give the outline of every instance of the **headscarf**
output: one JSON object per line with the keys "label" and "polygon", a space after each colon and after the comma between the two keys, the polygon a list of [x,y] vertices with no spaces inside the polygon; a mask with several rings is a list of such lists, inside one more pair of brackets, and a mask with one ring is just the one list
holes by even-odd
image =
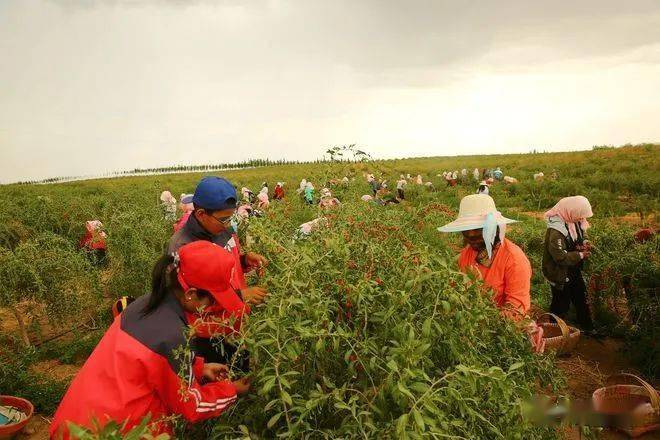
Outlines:
{"label": "headscarf", "polygon": [[168,205],[172,204],[176,204],[176,200],[169,191],[166,190],[161,193],[160,198],[161,202]]}
{"label": "headscarf", "polygon": [[[194,210],[194,206],[192,202],[192,194],[188,194],[182,193],[181,196],[179,206],[181,210],[185,213]],[[188,200],[191,202],[187,203],[184,203],[184,200]]]}
{"label": "headscarf", "polygon": [[302,193],[305,189],[307,184],[307,180],[306,179],[302,179],[300,183],[299,188],[297,191],[298,194]]}
{"label": "headscarf", "polygon": [[103,223],[98,220],[89,220],[91,221],[86,221],[85,226],[87,231],[91,233],[98,231],[100,231],[103,227]]}
{"label": "headscarf", "polygon": [[586,231],[590,226],[587,219],[593,216],[592,208],[587,198],[583,196],[573,196],[563,198],[551,209],[545,213],[544,217],[549,221],[553,217],[558,216],[567,225],[569,234],[573,240],[577,240],[577,233],[576,224],[579,224],[582,230]]}

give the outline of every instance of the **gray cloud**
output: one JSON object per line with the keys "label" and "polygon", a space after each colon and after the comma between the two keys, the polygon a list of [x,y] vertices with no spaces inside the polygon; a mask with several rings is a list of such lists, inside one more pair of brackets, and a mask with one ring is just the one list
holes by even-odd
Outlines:
{"label": "gray cloud", "polygon": [[[539,127],[522,140],[513,127],[492,126],[483,136],[470,140],[473,132],[451,132],[468,118],[481,118],[479,110],[498,94],[544,112],[565,110],[568,100],[580,98],[581,125],[591,124],[595,132],[613,136],[604,142],[644,140],[660,135],[651,122],[660,84],[655,74],[660,61],[660,3],[653,1],[586,0],[578,2],[480,1],[209,1],[130,1],[17,0],[0,3],[0,181],[184,162],[225,161],[257,156],[312,158],[326,143],[369,142],[377,155],[436,154],[444,142],[460,143],[465,151],[480,151],[481,138],[502,138],[502,151],[517,151],[535,136],[557,147],[590,145],[584,134],[558,135],[550,128]],[[590,102],[615,106],[621,98],[606,75],[639,90],[640,97],[630,96],[630,105],[648,128],[632,125],[624,107],[614,122],[594,112]],[[458,113],[465,118],[435,132]],[[572,90],[563,103],[553,99],[564,90]],[[522,78],[519,91],[515,81],[498,79],[503,76]],[[97,161],[85,160],[87,152],[100,155]],[[437,101],[426,100],[424,93],[437,97]],[[540,79],[536,90],[530,78]],[[395,147],[393,141],[412,145]],[[425,140],[416,137],[425,131]]]}

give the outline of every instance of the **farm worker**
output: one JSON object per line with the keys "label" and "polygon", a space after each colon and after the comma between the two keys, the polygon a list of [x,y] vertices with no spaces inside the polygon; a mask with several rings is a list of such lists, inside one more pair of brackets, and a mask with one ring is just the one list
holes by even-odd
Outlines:
{"label": "farm worker", "polygon": [[382,188],[377,191],[376,197],[371,201],[382,206],[385,206],[391,204],[397,204],[401,202],[395,197],[391,197],[389,192],[386,188]]}
{"label": "farm worker", "polygon": [[80,239],[79,247],[90,251],[101,250],[105,254],[106,246],[106,242],[107,234],[103,230],[103,224],[98,220],[90,220],[85,223],[85,227],[86,231],[84,236]]}
{"label": "farm worker", "polygon": [[[236,190],[230,182],[220,177],[204,177],[198,184],[193,197],[194,211],[183,228],[173,235],[170,239],[167,250],[167,255],[174,255],[183,245],[196,241],[210,241],[224,248],[234,256],[235,263],[231,284],[242,301],[247,304],[257,304],[262,302],[267,294],[266,290],[257,286],[248,287],[243,273],[254,268],[260,269],[267,265],[267,260],[261,255],[249,252],[242,254],[238,236],[229,230],[236,208]],[[209,339],[216,334],[231,332],[223,323],[217,324],[212,316],[206,316],[205,326],[198,326],[197,333],[200,350],[206,349],[206,360],[220,361],[226,359],[226,355],[215,351]],[[224,344],[225,351],[230,352],[234,348],[229,344]]]}
{"label": "farm worker", "polygon": [[102,264],[102,265],[106,263],[106,254],[107,248],[106,241],[107,235],[103,230],[103,224],[97,220],[90,220],[85,223],[86,232],[79,242],[79,247],[84,250],[94,263]]}
{"label": "farm worker", "polygon": [[403,175],[401,175],[399,180],[398,180],[396,184],[397,194],[399,199],[403,200],[405,199],[404,194],[404,188],[407,184],[407,180],[405,179]]}
{"label": "farm worker", "polygon": [[504,180],[505,183],[510,184],[514,184],[518,183],[518,180],[515,178],[508,176],[504,176],[503,180]]}
{"label": "farm worker", "polygon": [[480,173],[478,169],[479,168],[475,168],[473,172],[473,177],[475,181],[479,181],[480,179]]}
{"label": "farm worker", "polygon": [[194,209],[193,203],[192,202],[193,194],[181,194],[180,202],[179,207],[182,209],[183,213],[182,217],[173,225],[174,231],[175,233],[184,226]]}
{"label": "farm worker", "polygon": [[429,191],[433,191],[434,189],[433,183],[429,181],[427,182],[424,183],[424,184],[427,188]]}
{"label": "farm worker", "polygon": [[416,184],[420,185],[424,185],[422,184],[424,183],[421,175],[419,173],[416,178]]}
{"label": "farm worker", "polygon": [[248,219],[252,214],[252,208],[250,204],[243,204],[237,208],[236,214],[239,219],[239,222]]}
{"label": "farm worker", "polygon": [[535,181],[539,181],[543,180],[544,176],[544,172],[534,173],[533,177]]}
{"label": "farm worker", "polygon": [[177,260],[170,255],[163,256],[153,270],[152,292],[139,298],[128,306],[112,324],[74,379],[56,411],[50,429],[52,439],[69,439],[68,421],[91,429],[96,421],[101,427],[112,420],[122,424],[124,432],[139,424],[145,416],[151,415],[150,429],[154,435],[161,433],[171,433],[171,426],[165,418],[179,414],[192,423],[218,416],[236,401],[237,395],[247,393],[250,383],[244,378],[233,381],[227,380],[228,366],[215,363],[208,363],[193,350],[190,356],[177,356],[177,351],[186,346],[189,316],[220,305],[225,308],[238,309],[246,308],[230,285],[234,259],[230,253],[215,244],[205,241],[199,241],[180,247]]}
{"label": "farm worker", "polygon": [[497,180],[502,180],[504,175],[499,166],[492,172],[492,177],[496,179]]}
{"label": "farm worker", "polygon": [[299,188],[297,191],[297,195],[298,194],[304,193],[304,191],[306,187],[307,183],[307,181],[306,179],[302,179],[300,183]]}
{"label": "farm worker", "polygon": [[253,192],[248,188],[244,186],[241,190],[242,196],[243,196],[243,200],[248,203],[252,203],[255,201],[255,197]]}
{"label": "farm worker", "polygon": [[455,187],[457,184],[458,174],[455,170],[453,173],[448,173],[449,178],[450,176],[449,182],[448,182],[451,187]]}
{"label": "farm worker", "polygon": [[259,193],[257,197],[259,201],[258,206],[258,208],[263,209],[265,209],[269,207],[268,189],[267,187],[263,187]]}
{"label": "farm worker", "polygon": [[192,202],[193,194],[190,194],[182,193],[180,197],[179,205],[179,209],[183,212],[193,211],[193,206]]}
{"label": "farm worker", "polygon": [[163,191],[160,196],[161,203],[161,207],[164,213],[164,218],[169,221],[173,221],[176,220],[176,211],[177,209],[176,200],[170,192],[171,191]]}
{"label": "farm worker", "polygon": [[331,191],[327,188],[323,188],[321,192],[321,197],[319,203],[319,208],[332,208],[337,207],[341,205],[340,201],[332,196]]}
{"label": "farm worker", "polygon": [[304,191],[305,201],[307,204],[312,205],[314,202],[314,187],[312,183],[307,181],[306,186]]}
{"label": "farm worker", "polygon": [[467,180],[467,169],[463,168],[461,171],[461,177],[463,181]]}
{"label": "farm worker", "polygon": [[373,174],[367,174],[366,178],[368,183],[369,183],[373,182],[375,178]]}
{"label": "farm worker", "polygon": [[584,260],[590,256],[591,248],[584,235],[589,226],[587,219],[593,215],[591,206],[587,198],[580,196],[562,198],[554,207],[545,213],[547,224],[542,265],[543,274],[551,286],[552,296],[550,311],[560,317],[565,318],[572,302],[575,307],[578,323],[582,329],[588,332],[593,330],[593,326],[586,298],[586,288],[581,272]]}
{"label": "farm worker", "polygon": [[349,179],[346,175],[342,180],[343,184],[347,184],[349,183]]}
{"label": "farm worker", "polygon": [[318,229],[322,226],[327,226],[327,219],[323,217],[319,217],[311,221],[301,224],[297,232],[297,237],[300,238],[310,235],[314,230]]}
{"label": "farm worker", "polygon": [[442,232],[462,232],[467,245],[460,253],[458,262],[460,270],[466,272],[475,272],[494,293],[493,300],[504,316],[516,320],[523,318],[530,306],[530,283],[532,272],[529,260],[519,247],[505,237],[506,225],[517,221],[506,218],[498,211],[492,198],[484,194],[467,195],[461,201],[457,220],[437,229]]}
{"label": "farm worker", "polygon": [[361,195],[361,200],[365,202],[369,202],[369,201],[373,200],[373,196],[367,194],[362,196]]}
{"label": "farm worker", "polygon": [[282,200],[284,196],[283,183],[278,181],[274,190],[274,194],[273,198],[276,200]]}
{"label": "farm worker", "polygon": [[477,192],[477,194],[482,194],[489,195],[489,185],[486,181],[482,181],[479,185]]}
{"label": "farm worker", "polygon": [[372,176],[371,180],[368,180],[370,186],[373,194],[375,196],[377,192],[381,187],[380,183]]}

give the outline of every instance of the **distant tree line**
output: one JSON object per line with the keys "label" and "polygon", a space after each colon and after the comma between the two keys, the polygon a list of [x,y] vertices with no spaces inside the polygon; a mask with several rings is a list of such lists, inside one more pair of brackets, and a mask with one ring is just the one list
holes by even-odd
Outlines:
{"label": "distant tree line", "polygon": [[148,168],[135,168],[131,170],[118,171],[92,176],[65,176],[36,180],[20,181],[15,183],[20,185],[39,184],[45,184],[96,178],[105,178],[118,177],[130,175],[140,175],[193,172],[200,172],[248,168],[283,165],[318,164],[334,162],[357,162],[364,161],[364,157],[332,157],[330,158],[324,158],[311,161],[302,161],[281,159],[277,160],[265,159],[250,159],[234,163],[227,163],[196,165],[177,165],[164,167]]}

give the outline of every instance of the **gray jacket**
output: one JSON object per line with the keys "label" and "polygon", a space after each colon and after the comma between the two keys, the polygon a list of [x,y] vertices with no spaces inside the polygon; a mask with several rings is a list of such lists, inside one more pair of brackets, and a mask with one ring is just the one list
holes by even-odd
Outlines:
{"label": "gray jacket", "polygon": [[[569,277],[579,275],[582,265],[582,258],[579,252],[575,250],[576,243],[570,238],[567,227],[559,217],[551,217],[548,221],[548,227],[546,232],[542,265],[542,272],[546,279],[554,286],[560,288],[569,281]],[[581,240],[581,230],[580,235]]]}

